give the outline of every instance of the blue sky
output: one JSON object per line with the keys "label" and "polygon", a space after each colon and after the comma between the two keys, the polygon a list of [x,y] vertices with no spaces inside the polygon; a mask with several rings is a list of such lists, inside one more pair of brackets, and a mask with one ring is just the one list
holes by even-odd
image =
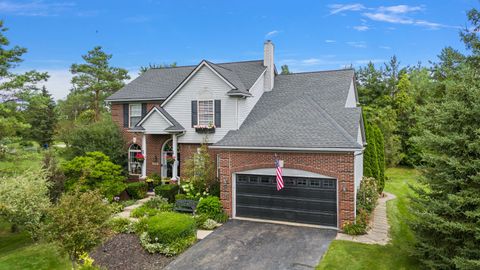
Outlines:
{"label": "blue sky", "polygon": [[56,98],[64,98],[68,93],[70,77],[68,70],[71,63],[81,63],[81,55],[97,45],[101,45],[109,53],[113,54],[112,64],[128,69],[132,77],[137,76],[139,67],[151,63],[170,63],[175,61],[180,65],[198,64],[203,59],[218,62],[259,59],[263,57],[263,41],[270,38],[275,44],[275,60],[277,67],[286,63],[295,72],[331,69],[337,69],[350,64],[357,67],[370,61],[380,64],[396,54],[403,65],[428,64],[428,60],[434,60],[443,47],[452,46],[463,51],[464,47],[459,40],[458,31],[467,26],[466,11],[473,7],[480,7],[479,0],[423,1],[284,1],[174,1],[137,0],[133,1],[90,1],[48,0],[0,1],[0,16],[10,30],[7,34],[13,45],[20,45],[29,49],[19,70],[35,69],[50,72],[51,78],[47,85]]}

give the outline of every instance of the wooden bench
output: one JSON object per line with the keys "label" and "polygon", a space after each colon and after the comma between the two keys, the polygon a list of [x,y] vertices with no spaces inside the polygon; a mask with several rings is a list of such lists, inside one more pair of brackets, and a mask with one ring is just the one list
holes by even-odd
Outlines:
{"label": "wooden bench", "polygon": [[195,212],[196,207],[198,203],[197,201],[193,200],[178,200],[175,202],[174,209],[172,210],[179,212],[190,213],[194,214]]}

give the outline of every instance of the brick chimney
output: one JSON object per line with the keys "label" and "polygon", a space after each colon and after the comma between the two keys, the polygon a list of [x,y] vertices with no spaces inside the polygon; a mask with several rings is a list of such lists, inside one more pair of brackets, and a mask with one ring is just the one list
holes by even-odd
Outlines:
{"label": "brick chimney", "polygon": [[264,65],[267,69],[265,74],[265,78],[264,87],[265,91],[270,91],[273,89],[274,85],[275,68],[274,65],[274,44],[270,41],[272,40],[266,40],[264,44]]}

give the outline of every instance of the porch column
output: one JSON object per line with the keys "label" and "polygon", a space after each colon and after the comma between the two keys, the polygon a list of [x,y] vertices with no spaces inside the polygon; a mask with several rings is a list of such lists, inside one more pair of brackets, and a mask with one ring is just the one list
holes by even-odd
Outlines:
{"label": "porch column", "polygon": [[172,173],[172,180],[175,179],[175,180],[179,179],[178,176],[178,159],[177,161],[178,155],[177,138],[177,134],[172,134],[172,141],[173,155],[175,159],[173,164]]}
{"label": "porch column", "polygon": [[144,160],[142,166],[142,174],[141,178],[145,179],[146,177],[147,155],[147,149],[146,136],[147,135],[143,134],[142,139],[142,149],[144,157]]}

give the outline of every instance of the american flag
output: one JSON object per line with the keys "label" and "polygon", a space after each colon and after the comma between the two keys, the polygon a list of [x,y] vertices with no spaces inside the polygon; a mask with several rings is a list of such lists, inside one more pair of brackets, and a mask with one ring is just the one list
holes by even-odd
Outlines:
{"label": "american flag", "polygon": [[277,158],[275,161],[276,173],[276,175],[277,191],[282,190],[280,189],[284,188],[284,185],[282,173],[282,169],[280,165],[280,162]]}

